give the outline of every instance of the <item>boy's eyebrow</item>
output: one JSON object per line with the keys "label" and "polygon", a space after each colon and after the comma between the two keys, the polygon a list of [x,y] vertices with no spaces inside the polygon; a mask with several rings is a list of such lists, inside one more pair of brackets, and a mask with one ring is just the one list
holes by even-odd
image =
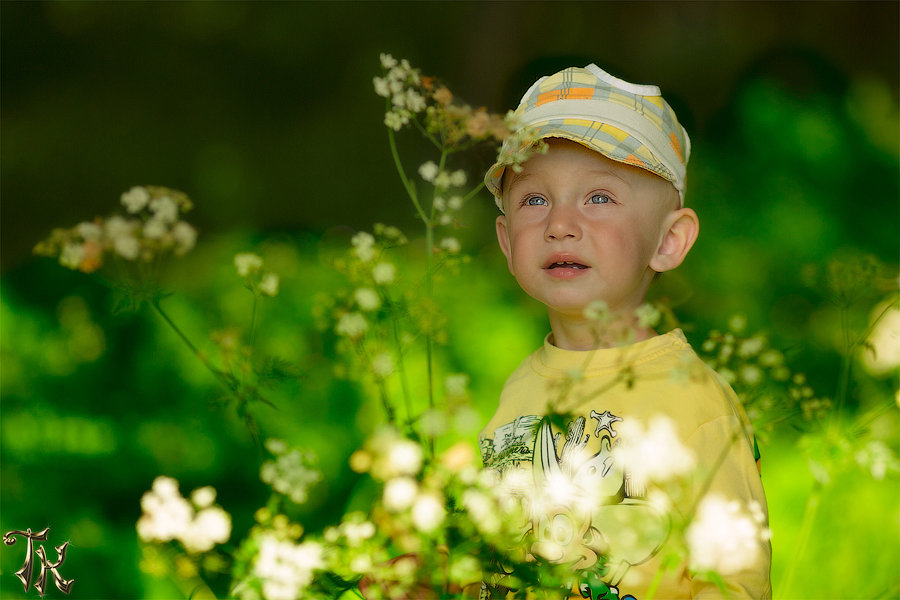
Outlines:
{"label": "boy's eyebrow", "polygon": [[627,179],[623,177],[619,174],[612,170],[604,169],[589,169],[588,172],[592,174],[599,175],[610,176],[619,180],[627,186],[631,187],[631,183]]}
{"label": "boy's eyebrow", "polygon": [[530,177],[530,173],[526,171],[516,172],[512,169],[512,175],[509,181],[509,187],[511,187],[516,183]]}
{"label": "boy's eyebrow", "polygon": [[[594,175],[609,176],[619,180],[627,186],[631,187],[631,183],[625,178],[614,171],[608,169],[599,168],[595,169],[586,169],[585,172]],[[532,173],[525,171],[518,173],[513,172],[513,173],[509,181],[509,188],[521,181],[528,179]]]}

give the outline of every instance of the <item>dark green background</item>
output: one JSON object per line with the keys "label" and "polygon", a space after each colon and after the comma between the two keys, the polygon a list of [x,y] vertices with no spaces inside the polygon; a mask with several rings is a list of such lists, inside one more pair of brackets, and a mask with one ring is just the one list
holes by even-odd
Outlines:
{"label": "dark green background", "polygon": [[[496,112],[512,108],[533,79],[572,64],[593,62],[625,80],[659,84],[694,140],[686,201],[701,213],[701,237],[682,269],[661,283],[695,343],[737,311],[747,315],[751,328],[767,331],[823,396],[835,394],[838,318],[818,275],[832,258],[863,253],[876,256],[896,272],[898,241],[898,22],[898,3],[351,3],[5,3],[0,4],[0,261],[2,265],[2,470],[2,529],[51,526],[50,543],[72,540],[63,575],[77,579],[71,598],[169,597],[176,590],[139,573],[135,527],[141,495],[159,473],[179,478],[183,492],[211,483],[242,536],[268,492],[258,480],[259,457],[234,413],[210,407],[220,392],[195,360],[150,313],[111,316],[113,296],[95,280],[30,255],[31,247],[54,228],[114,211],[120,193],[135,184],[161,184],[186,191],[197,205],[189,220],[201,229],[199,247],[175,267],[168,284],[177,292],[167,303],[192,337],[206,344],[209,330],[246,323],[250,298],[235,279],[230,259],[236,251],[259,250],[283,279],[283,293],[264,307],[260,339],[265,349],[301,364],[301,378],[278,391],[279,412],[262,413],[264,431],[318,451],[328,480],[296,516],[313,530],[337,520],[355,483],[345,459],[379,415],[353,384],[332,378],[332,348],[312,327],[312,296],[338,284],[320,253],[323,238],[346,241],[348,232],[381,220],[415,233],[414,213],[393,170],[382,124],[383,102],[371,90],[380,52],[390,52],[443,79],[458,96]],[[485,419],[507,374],[539,343],[547,329],[541,309],[514,288],[493,242],[494,203],[485,195],[465,211],[466,229],[457,233],[475,260],[450,284],[451,339],[442,368],[471,372],[475,405]],[[813,540],[803,555],[790,597],[872,597],[898,582],[897,480],[877,481],[852,468],[838,477],[819,514]],[[788,428],[763,448],[774,535],[776,587],[789,562],[811,476]],[[896,379],[873,379],[856,370],[852,410],[892,394]],[[0,595],[16,599],[24,594],[13,574],[23,554],[20,544],[1,552]],[[400,140],[411,169],[430,156],[412,133]],[[476,178],[492,158],[483,151],[457,162]],[[896,447],[896,414],[880,431]],[[863,322],[878,295],[852,313]]]}

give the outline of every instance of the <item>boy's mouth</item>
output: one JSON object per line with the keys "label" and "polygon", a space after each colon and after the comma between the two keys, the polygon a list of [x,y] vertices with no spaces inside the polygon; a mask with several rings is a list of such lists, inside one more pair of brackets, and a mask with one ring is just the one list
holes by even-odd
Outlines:
{"label": "boy's mouth", "polygon": [[549,269],[568,268],[575,269],[587,269],[587,266],[573,261],[557,261],[544,268]]}
{"label": "boy's mouth", "polygon": [[581,262],[581,258],[573,253],[561,252],[548,257],[543,266],[544,270],[562,270],[566,271],[571,270],[585,270],[591,267]]}

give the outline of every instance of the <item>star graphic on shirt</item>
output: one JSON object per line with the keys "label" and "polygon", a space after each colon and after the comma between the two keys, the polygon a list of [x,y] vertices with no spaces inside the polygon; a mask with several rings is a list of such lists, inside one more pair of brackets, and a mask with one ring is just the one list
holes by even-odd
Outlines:
{"label": "star graphic on shirt", "polygon": [[596,437],[600,437],[600,432],[604,429],[608,431],[611,438],[615,437],[616,433],[612,428],[612,424],[617,421],[622,421],[623,419],[612,414],[608,411],[604,411],[603,413],[598,413],[592,409],[590,417],[598,421],[597,426],[594,433]]}

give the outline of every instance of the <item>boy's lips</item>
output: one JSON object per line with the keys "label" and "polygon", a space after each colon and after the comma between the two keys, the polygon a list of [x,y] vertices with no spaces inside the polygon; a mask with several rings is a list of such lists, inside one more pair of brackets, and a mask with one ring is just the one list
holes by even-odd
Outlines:
{"label": "boy's lips", "polygon": [[591,268],[584,261],[574,254],[564,253],[558,253],[549,257],[542,268],[553,277],[566,279],[578,276]]}

